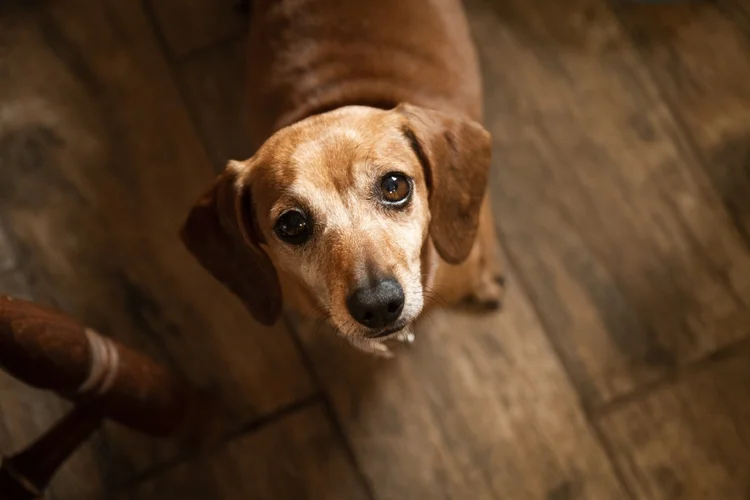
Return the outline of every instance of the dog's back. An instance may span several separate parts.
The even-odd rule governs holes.
[[[249,47],[249,101],[251,112],[252,139],[257,147],[276,130],[311,115],[351,104],[388,108],[402,102],[458,113],[476,120],[481,120],[481,85],[476,55],[460,0],[257,0],[253,7]]]

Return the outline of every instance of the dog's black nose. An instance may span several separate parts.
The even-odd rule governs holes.
[[[373,285],[359,288],[348,297],[346,302],[349,312],[356,321],[369,328],[378,329],[391,325],[398,319],[403,309],[405,299],[403,290],[399,283],[392,277],[376,281]]]

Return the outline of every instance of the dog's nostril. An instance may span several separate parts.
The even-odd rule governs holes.
[[[399,318],[405,302],[403,290],[398,282],[392,278],[387,278],[376,282],[374,286],[359,288],[347,298],[346,304],[352,317],[358,322],[371,329],[378,329],[393,324]]]

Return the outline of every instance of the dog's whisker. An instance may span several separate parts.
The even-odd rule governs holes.
[[[428,304],[433,304],[434,306],[439,308],[444,311],[446,310],[448,306],[444,304],[441,300],[435,297],[429,296],[425,298],[425,303]]]
[[[431,286],[439,286],[443,288],[449,288],[448,285],[442,285],[434,284]],[[422,273],[421,276],[423,278],[428,277],[429,275],[429,273]]]
[[[352,328],[356,328],[354,321],[348,318],[343,324],[339,332],[346,337],[349,338],[356,336],[356,332],[351,331]]]
[[[318,334],[320,330],[324,327],[329,319],[331,319],[330,315],[319,318],[318,320],[317,320],[313,328],[313,334]]]
[[[331,311],[321,306],[314,305],[313,307],[319,315],[314,324],[312,330],[312,334],[314,335],[318,334],[323,327],[332,320],[333,316]]]
[[[440,301],[434,297],[430,296],[426,296],[426,302],[432,302],[435,306],[440,308],[442,310],[446,310],[447,306],[445,305]]]
[[[444,301],[433,295],[427,294],[423,296],[425,300],[425,305],[430,304],[430,303],[444,310],[448,307],[448,305],[444,303]]]
[[[444,308],[448,308],[448,301],[437,292],[431,287],[426,287],[425,285],[423,293],[424,296],[433,298],[433,301],[437,303],[435,297],[441,301]]]
[[[447,291],[451,289],[451,287],[447,285],[439,285],[433,284],[429,286],[433,289],[438,289],[445,290]],[[427,287],[429,285],[423,285],[423,287]]]
[[[330,310],[321,304],[313,303],[312,306],[315,311],[322,316],[330,316],[331,314]]]
[[[444,300],[445,300],[439,292],[430,287],[424,287],[423,293],[431,294],[436,296]]]

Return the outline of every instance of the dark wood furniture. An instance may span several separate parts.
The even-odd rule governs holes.
[[[0,469],[0,500],[16,500],[40,498],[59,466],[101,425],[103,419],[111,419],[132,429],[154,436],[187,436],[207,423],[212,407],[205,399],[167,369],[141,354],[97,333],[64,314],[31,302],[0,296],[0,367],[19,380],[33,387],[52,391],[74,403],[74,409],[51,429],[24,450],[3,460]]]

